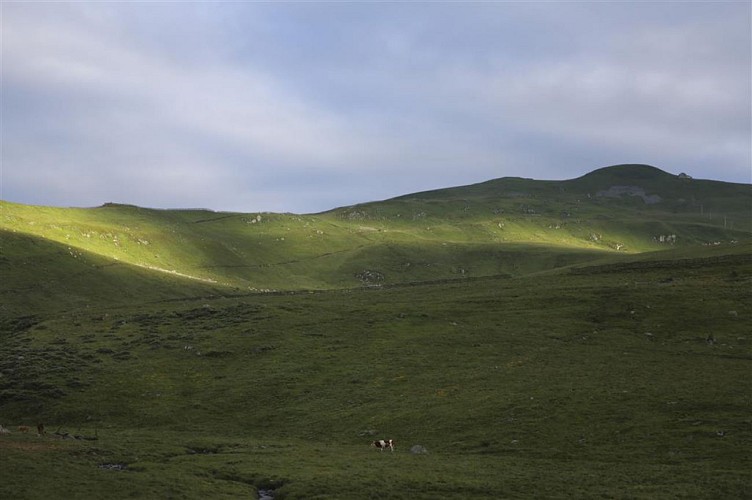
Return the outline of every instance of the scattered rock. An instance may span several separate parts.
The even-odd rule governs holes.
[[[360,280],[364,284],[379,284],[384,281],[385,277],[381,272],[372,270],[364,270],[361,272],[356,274],[355,277]]]
[[[350,220],[359,220],[366,219],[368,216],[365,211],[353,210],[352,211],[342,214],[343,218],[346,218]]]
[[[653,241],[656,242],[662,243],[675,244],[677,240],[677,236],[674,234],[670,234],[666,235],[660,234],[662,235],[653,236]]]
[[[616,198],[620,198],[623,196],[632,196],[641,198],[646,205],[660,203],[663,199],[658,195],[648,195],[644,189],[638,186],[618,186],[612,186],[607,190],[601,190],[596,193],[596,197]]]
[[[427,454],[428,452],[427,450],[424,446],[420,445],[413,445],[410,449],[410,453],[413,454]]]
[[[122,471],[126,470],[127,466],[126,464],[112,463],[104,463],[106,464],[101,464],[97,467],[104,470],[118,471]]]

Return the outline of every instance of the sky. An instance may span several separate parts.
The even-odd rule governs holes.
[[[752,8],[749,2],[312,2],[0,2],[1,43],[0,199],[34,205],[87,207],[112,202],[155,208],[205,208],[220,211],[310,213],[432,189],[470,184],[507,176],[554,180],[576,178],[599,167],[624,163],[646,163],[676,174],[734,182],[752,183]]]

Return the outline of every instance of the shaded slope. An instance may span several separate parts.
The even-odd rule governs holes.
[[[388,201],[407,200],[429,200],[442,201],[451,200],[500,201],[506,199],[541,199],[585,202],[582,198],[613,202],[630,200],[630,193],[608,196],[607,191],[616,186],[632,186],[640,188],[648,195],[658,195],[661,199],[655,203],[647,203],[641,198],[645,208],[659,209],[666,206],[683,206],[684,211],[699,214],[702,203],[704,215],[714,209],[719,213],[751,212],[752,208],[752,186],[711,180],[694,179],[682,174],[674,175],[652,166],[637,164],[627,164],[599,168],[578,178],[561,181],[536,180],[516,177],[499,178],[472,185],[440,189],[401,196]]]
[[[79,308],[107,306],[114,307],[125,304],[213,295],[221,288],[208,283],[167,273],[136,267],[105,258],[99,255],[30,235],[0,231],[1,248],[0,261],[0,314],[5,319],[42,312],[51,313]]]
[[[6,423],[36,421],[90,434],[98,427],[100,440],[94,443],[5,435],[2,442],[70,443],[71,452],[37,453],[31,465],[4,448],[0,460],[8,476],[27,480],[0,483],[0,492],[13,499],[22,491],[38,492],[51,473],[60,469],[70,473],[54,478],[57,488],[79,488],[92,477],[110,486],[118,499],[142,488],[143,496],[201,498],[196,486],[228,498],[239,497],[231,482],[209,482],[219,475],[250,481],[273,477],[280,496],[357,498],[377,485],[382,498],[632,497],[745,498],[749,489],[750,447],[750,275],[749,247],[725,259],[721,247],[703,248],[703,260],[638,259],[630,265],[592,267],[569,273],[386,288],[177,301],[120,308],[85,309],[49,318],[0,343],[0,405]],[[383,455],[368,448],[368,441],[383,435],[397,439],[397,452]],[[101,464],[124,464],[126,473],[97,470]],[[414,443],[428,448],[426,456],[407,452]]]

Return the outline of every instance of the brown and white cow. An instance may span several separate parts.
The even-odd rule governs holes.
[[[384,449],[389,448],[393,453],[394,449],[394,442],[391,438],[387,440],[377,440],[372,442],[371,445],[377,448],[381,451],[384,451]]]

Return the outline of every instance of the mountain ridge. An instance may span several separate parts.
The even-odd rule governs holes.
[[[535,185],[539,188],[566,188],[582,194],[593,193],[599,189],[606,189],[611,186],[629,184],[648,181],[663,186],[669,185],[674,189],[683,187],[687,188],[691,186],[706,186],[711,182],[713,186],[732,191],[752,187],[752,184],[746,184],[707,179],[696,179],[683,173],[677,174],[672,174],[654,166],[643,164],[621,164],[598,168],[576,178],[560,180],[539,180],[515,176],[502,177],[462,186],[442,188],[398,196],[384,201],[418,198],[427,198],[432,195],[468,192],[473,194],[482,193],[489,197],[495,194],[503,194],[503,189],[513,189]],[[494,194],[493,190],[502,190]]]
[[[216,212],[196,209],[172,210],[108,203],[96,208],[53,208],[1,202],[0,230],[43,238],[69,248],[72,252],[88,252],[113,262],[242,290],[288,290],[344,288],[499,275],[517,276],[585,262],[597,258],[663,250],[675,247],[727,244],[752,238],[752,186],[690,179],[646,165],[618,165],[598,169],[578,178],[562,181],[542,181],[507,177],[475,184],[409,194],[386,200],[358,204],[314,214]],[[20,244],[7,236],[3,252],[13,254],[13,245]]]

